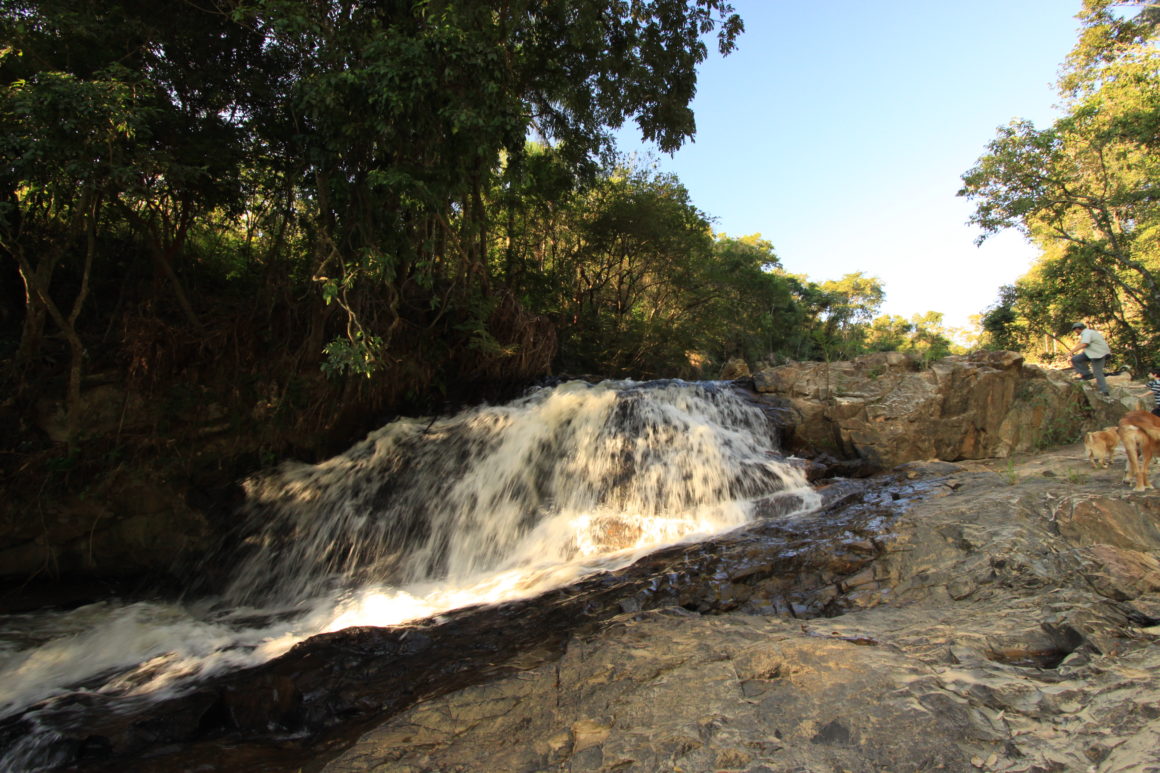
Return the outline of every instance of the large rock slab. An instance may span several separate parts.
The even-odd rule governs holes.
[[[864,639],[823,634],[807,637],[793,621],[749,616],[710,619],[676,609],[624,617],[610,624],[599,637],[573,640],[561,660],[495,683],[464,690],[445,700],[422,704],[367,734],[356,747],[325,767],[332,773],[374,770],[540,770],[761,770],[905,769],[919,759],[929,769],[967,769],[972,739],[999,737],[951,700],[926,665],[895,650]],[[925,731],[917,736],[895,731],[920,727]],[[864,711],[868,701],[876,705],[875,712]]]
[[[829,616],[758,615],[745,605],[728,614],[698,614],[679,607],[627,612],[608,621],[600,630],[570,637],[560,658],[414,705],[370,730],[324,768],[328,773],[492,769],[510,771],[928,771],[1131,771],[1160,769],[1160,629],[1157,624],[1160,540],[1152,498],[1122,491],[1117,470],[1091,472],[1078,445],[1054,453],[1003,463],[914,466],[909,473],[920,479],[941,471],[943,483],[873,538],[876,558],[835,583]]]
[[[842,459],[861,458],[873,469],[888,469],[907,461],[928,459],[957,460],[1001,457],[1075,441],[1083,430],[1114,424],[1124,412],[1146,405],[1144,385],[1120,381],[1111,382],[1112,396],[1105,398],[1094,391],[1087,382],[1076,382],[1066,372],[1030,365],[1016,352],[985,352],[948,357],[927,365],[917,356],[894,352],[865,355],[852,361],[794,363],[759,371],[752,380],[757,393],[790,402],[795,448],[821,451]]]

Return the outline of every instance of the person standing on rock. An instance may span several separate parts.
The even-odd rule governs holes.
[[[1079,333],[1079,342],[1068,352],[1071,356],[1071,362],[1076,371],[1080,374],[1077,378],[1081,380],[1089,380],[1095,378],[1099,392],[1104,395],[1108,395],[1109,391],[1106,383],[1103,366],[1110,352],[1109,348],[1103,336],[1097,331],[1087,327],[1083,322],[1076,322],[1071,329]]]

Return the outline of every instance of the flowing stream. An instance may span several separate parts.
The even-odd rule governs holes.
[[[674,382],[573,382],[537,391],[506,406],[476,408],[449,418],[396,420],[342,454],[317,465],[290,463],[246,481],[247,504],[240,516],[241,549],[229,586],[221,596],[175,603],[107,601],[64,612],[0,617],[0,719],[34,707],[26,716],[93,693],[131,701],[171,696],[207,676],[264,662],[312,635],[356,625],[388,626],[466,606],[530,597],[592,573],[622,566],[661,546],[699,539],[741,526],[752,518],[756,500],[786,518],[815,508],[819,501],[800,471],[779,455],[766,416],[721,384]],[[43,748],[52,740],[31,735],[0,760],[0,769],[25,770],[51,766]]]

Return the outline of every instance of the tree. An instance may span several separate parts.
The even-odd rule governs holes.
[[[1020,317],[1016,310],[1017,290],[1014,285],[1005,285],[1000,288],[998,299],[981,315],[980,324],[983,334],[981,343],[986,348],[996,350],[1025,350],[1026,339],[1025,332],[1020,326]]]
[[[954,348],[943,325],[943,316],[940,312],[929,311],[924,314],[913,315],[911,320],[912,330],[903,351],[911,351],[920,355],[924,361],[929,362],[945,357],[951,354]]]
[[[965,174],[960,194],[977,203],[971,221],[982,229],[981,240],[1005,228],[1016,228],[1044,248],[1042,261],[1059,264],[1046,272],[1058,278],[1073,277],[1080,281],[1086,301],[1078,304],[1087,318],[1114,324],[1123,338],[1135,339],[1148,352],[1160,345],[1160,199],[1160,156],[1155,152],[1160,134],[1160,55],[1150,41],[1156,30],[1154,4],[1148,4],[1147,12],[1124,18],[1111,13],[1116,4],[1103,0],[1088,0],[1080,17],[1084,26],[1059,87],[1067,102],[1067,115],[1043,131],[1021,120],[1001,129],[975,167]],[[1041,288],[1050,294],[1076,289],[1074,281]],[[1055,332],[1063,320],[1055,318],[1041,333]],[[1063,309],[1077,304],[1058,304]]]
[[[691,204],[687,191],[674,177],[641,169],[615,168],[578,198],[568,212],[568,248],[556,250],[551,268],[562,294],[558,305],[558,323],[567,369],[596,370],[620,375],[655,376],[682,368],[686,352],[697,345],[701,312],[714,293],[705,279],[713,244],[707,218]]]
[[[749,362],[781,358],[805,358],[813,354],[808,333],[812,321],[804,301],[806,289],[802,282],[784,271],[771,243],[757,234],[736,238],[719,235],[715,241],[712,260],[707,269],[705,282],[713,291],[711,300],[698,315],[703,347],[711,363],[718,365],[739,356]]]
[[[909,352],[918,354],[926,363],[950,355],[954,347],[943,327],[943,316],[940,312],[929,311],[924,314],[914,314],[909,322],[899,315],[884,315],[874,318],[867,327],[865,348],[869,351],[890,351]]]
[[[532,207],[554,208],[591,180],[613,149],[613,130],[629,120],[667,152],[677,148],[696,131],[689,104],[713,35],[722,54],[732,51],[743,24],[722,0],[644,0],[627,4],[605,0],[366,2],[357,0],[238,0],[175,4],[84,0],[0,0],[3,39],[0,147],[6,162],[0,175],[0,247],[24,280],[26,292],[20,362],[32,363],[50,317],[83,360],[89,285],[131,303],[155,338],[181,339],[188,354],[237,329],[218,309],[224,285],[240,276],[250,283],[250,308],[229,311],[244,319],[277,316],[294,329],[287,358],[314,366],[328,339],[329,373],[385,376],[364,391],[426,388],[448,371],[467,377],[529,378],[545,371],[555,350],[547,319],[525,311],[547,287],[532,277],[538,257],[519,250],[521,197]],[[528,154],[527,136],[541,136],[548,152]],[[140,257],[153,266],[154,287],[141,282]],[[116,330],[109,319],[91,329]]]
[[[871,352],[898,351],[905,349],[915,331],[915,326],[899,315],[883,315],[873,319],[866,333],[866,349]]]
[[[495,306],[491,256],[504,222],[493,220],[495,192],[515,188],[525,165],[525,138],[534,133],[553,147],[557,160],[578,178],[591,175],[613,148],[611,130],[635,119],[644,137],[672,152],[696,131],[689,104],[695,89],[697,65],[708,55],[702,37],[716,29],[719,51],[729,53],[743,27],[729,3],[712,0],[654,0],[624,4],[598,0],[486,3],[464,0],[369,4],[347,0],[316,3],[267,1],[243,4],[235,14],[263,32],[267,47],[297,66],[280,135],[290,137],[291,156],[308,160],[302,181],[315,212],[312,272],[327,299],[343,309],[347,320],[343,352],[356,347],[367,370],[399,360],[392,352],[394,336],[422,330],[469,330],[475,345],[488,346],[487,320]]]
[[[201,217],[240,209],[238,177],[249,99],[261,90],[254,72],[263,52],[261,37],[232,23],[226,14],[184,3],[166,7],[159,4],[4,0],[0,5],[0,28],[8,45],[0,58],[0,151],[5,161],[0,177],[0,248],[16,265],[25,289],[23,328],[16,360],[17,392],[24,391],[28,371],[37,363],[49,318],[70,347],[67,395],[70,444],[75,444],[76,413],[86,352],[83,314],[93,286],[127,281],[135,274],[126,255],[102,246],[107,241],[128,237],[151,255],[156,275],[168,288],[187,325],[198,326],[198,317],[180,275],[186,241]]]
[[[854,356],[861,352],[868,323],[872,320],[885,298],[885,292],[878,278],[865,276],[861,271],[843,276],[840,280],[827,280],[818,285],[821,294],[818,298],[817,314],[822,323],[815,333],[815,340],[826,359],[842,359]]]

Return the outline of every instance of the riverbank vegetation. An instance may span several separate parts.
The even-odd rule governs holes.
[[[696,68],[711,52],[726,56],[738,43],[744,23],[723,0],[529,2],[232,0],[169,3],[0,0],[0,154],[0,350],[4,470],[94,468],[206,437],[230,437],[257,464],[291,453],[312,458],[333,451],[392,414],[437,412],[465,402],[504,397],[538,380],[569,375],[712,378],[734,357],[752,364],[845,359],[870,351],[909,350],[931,359],[959,350],[936,311],[907,320],[878,314],[886,291],[870,270],[824,281],[784,271],[772,243],[758,235],[721,235],[678,179],[617,155],[612,132],[628,121],[666,153],[693,137]],[[1068,112],[1048,130],[1021,121],[1003,129],[963,182],[984,235],[1017,227],[1043,246],[1043,258],[983,316],[983,345],[1034,352],[1080,317],[1107,330],[1120,349],[1144,361],[1160,354],[1157,278],[1155,4],[1125,15],[1107,0],[1087,0],[1079,42],[1060,82]]]
[[[270,438],[270,455],[331,431],[341,436],[376,415],[438,410],[450,403],[486,398],[559,374],[712,377],[733,356],[757,361],[847,357],[869,349],[910,348],[942,355],[949,346],[937,318],[873,320],[884,293],[877,279],[859,274],[820,283],[784,272],[769,241],[716,234],[679,180],[617,157],[611,131],[630,120],[663,151],[675,150],[696,131],[689,103],[709,44],[728,55],[744,26],[729,4],[718,0],[526,3],[225,0],[171,3],[3,0],[0,103],[0,250],[3,254],[0,335],[9,459],[44,442],[44,431],[68,449],[62,465],[95,440],[94,413],[119,411],[86,398],[98,385],[121,402],[115,436],[177,437],[185,416],[200,433],[211,427]]]
[[[1086,0],[1080,13],[1081,35],[1062,71],[1059,83],[1062,117],[1044,129],[1022,119],[1000,129],[977,165],[964,175],[962,193],[977,205],[973,219],[985,237],[1004,229],[1017,229],[1039,246],[1042,254],[1030,271],[1012,285],[1004,287],[982,318],[984,344],[1018,350],[1047,358],[1070,347],[1059,345],[1074,321],[1083,320],[1107,333],[1120,362],[1142,376],[1160,357],[1160,61],[1156,35],[1160,25],[1160,3],[1118,3],[1107,0]]]

